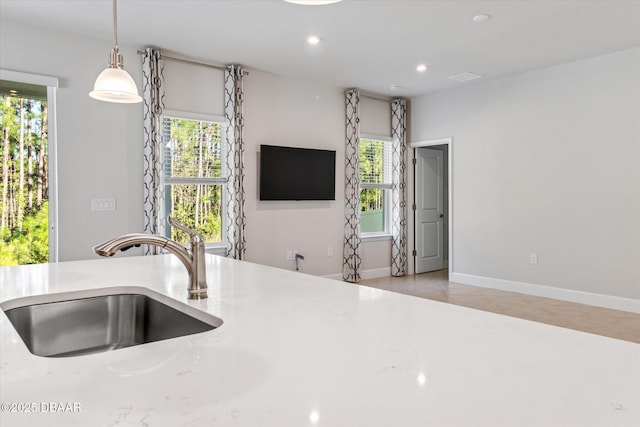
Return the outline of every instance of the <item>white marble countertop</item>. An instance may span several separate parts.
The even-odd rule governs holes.
[[[44,358],[30,354],[4,313],[0,313],[0,399],[2,403],[1,426],[252,426],[410,427],[415,426],[577,426],[640,426],[640,345],[480,311],[214,256],[207,256],[208,300],[186,302],[186,271],[174,256],[128,257],[32,266],[0,268],[0,302],[23,296],[127,285],[147,287],[222,318],[225,324],[213,331],[104,353],[68,358]],[[34,403],[38,409],[31,413],[6,412],[7,404]]]

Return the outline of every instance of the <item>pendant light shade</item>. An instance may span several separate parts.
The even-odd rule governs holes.
[[[89,93],[91,97],[102,101],[120,103],[137,103],[143,101],[139,95],[137,87],[132,77],[123,68],[123,57],[119,52],[117,40],[117,11],[116,0],[113,0],[114,40],[114,45],[110,54],[108,67],[99,74],[95,82],[93,91]]]

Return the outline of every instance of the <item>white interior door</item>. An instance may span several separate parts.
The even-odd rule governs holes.
[[[415,211],[416,221],[416,237],[415,241],[416,253],[416,274],[443,269],[444,265],[444,185],[443,152],[425,148],[416,148],[416,157],[415,173],[416,181],[416,207]]]

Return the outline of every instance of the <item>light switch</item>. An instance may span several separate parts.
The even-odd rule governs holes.
[[[99,199],[91,199],[91,211],[116,211],[116,199]]]

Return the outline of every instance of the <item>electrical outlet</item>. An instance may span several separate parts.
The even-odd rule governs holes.
[[[538,265],[538,255],[535,253],[531,253],[530,256],[530,264],[536,265],[537,263]]]
[[[294,254],[292,250],[288,250],[286,256],[287,260],[294,260]]]

